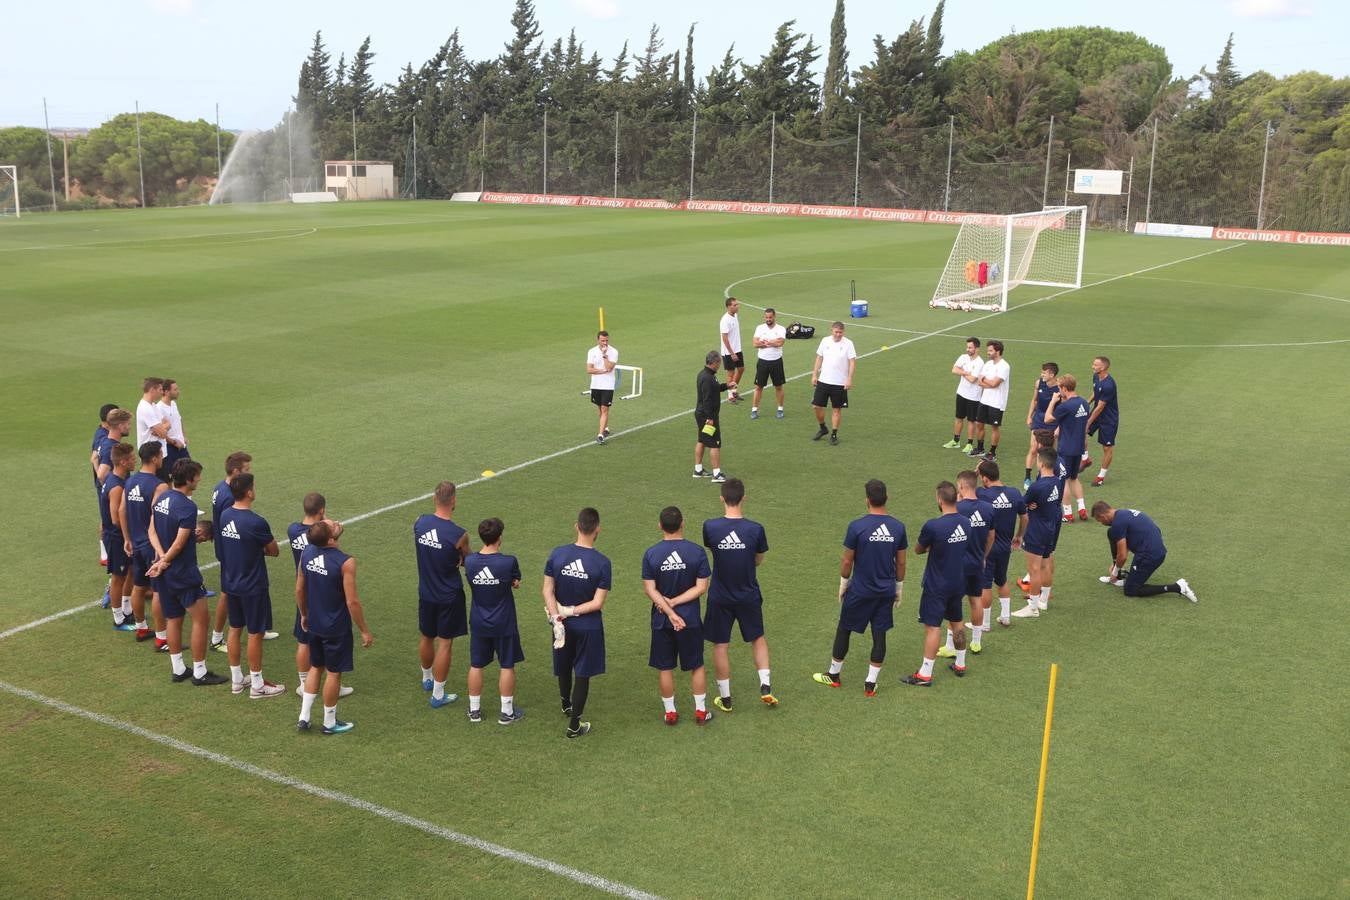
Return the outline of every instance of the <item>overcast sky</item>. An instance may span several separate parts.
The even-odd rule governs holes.
[[[378,3],[232,0],[65,0],[59,13],[35,3],[11,4],[5,25],[10,36],[0,57],[0,124],[41,126],[45,96],[52,126],[92,127],[135,105],[185,119],[213,119],[217,102],[223,128],[269,128],[287,107],[315,31],[321,30],[335,64],[340,52],[350,56],[367,35],[372,36],[376,80],[392,82],[406,63],[423,64],[456,26],[472,59],[494,57],[510,37],[511,0],[382,0]],[[1214,64],[1230,31],[1235,35],[1235,63],[1243,74],[1262,69],[1280,76],[1311,68],[1342,78],[1350,71],[1350,4],[1340,0],[1122,0],[1107,4],[1045,0],[949,0],[944,18],[945,51],[973,50],[1009,32],[1078,25],[1104,26],[1136,33],[1165,48],[1177,74],[1188,75]],[[631,0],[537,0],[538,17],[547,43],[574,27],[585,46],[610,60],[625,42],[640,50],[654,21],[661,29],[668,51],[683,47],[686,31],[696,21],[695,64],[700,79],[734,41],[738,57],[755,61],[767,48],[777,25],[788,19],[825,46],[835,0],[685,0],[676,4]],[[872,59],[872,36],[895,37],[913,18],[928,17],[937,1],[847,0],[849,64],[854,69]]]

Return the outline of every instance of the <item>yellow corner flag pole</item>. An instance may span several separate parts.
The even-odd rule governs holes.
[[[599,307],[599,330],[604,331],[605,329],[604,311],[603,307]]]
[[[1050,674],[1041,759],[1035,811],[1035,816],[1027,892],[1027,900],[1033,900],[1034,895],[1045,788],[1047,776],[1050,741],[1058,667],[1052,663],[1050,670]]]

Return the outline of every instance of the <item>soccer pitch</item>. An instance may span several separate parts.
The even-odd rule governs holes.
[[[601,889],[669,896],[1009,897],[1025,893],[1049,664],[1060,668],[1036,892],[1043,897],[1344,896],[1348,629],[1339,587],[1347,551],[1334,513],[1350,493],[1350,256],[1342,249],[1089,234],[1083,290],[1019,288],[1005,314],[960,314],[926,307],[956,228],[663,212],[520,208],[425,202],[86,213],[0,222],[0,340],[7,432],[0,525],[0,763],[6,806],[0,841],[6,896],[206,895],[475,896],[587,896]],[[1043,359],[1087,382],[1093,355],[1110,355],[1122,398],[1120,445],[1106,486],[1087,494],[1156,518],[1170,551],[1160,578],[1187,577],[1201,599],[1128,599],[1097,581],[1108,563],[1104,530],[1094,522],[1064,525],[1050,613],[991,633],[960,682],[941,665],[929,691],[897,683],[919,663],[921,558],[913,556],[877,698],[862,697],[867,639],[855,639],[838,692],[810,681],[830,661],[841,535],[864,509],[863,481],[882,477],[912,540],[936,510],[932,488],[970,462],[948,449],[954,387],[949,371],[968,334],[1004,340],[1013,383],[1001,460],[1007,482],[1021,484],[1026,399]],[[375,645],[356,652],[355,694],[340,705],[357,730],[339,739],[296,734],[289,552],[270,567],[279,639],[267,644],[264,671],[288,691],[269,703],[170,681],[168,659],[109,627],[108,614],[88,604],[103,591],[85,447],[103,402],[134,408],[145,375],[176,377],[193,456],[206,464],[200,506],[235,449],[253,454],[260,512],[280,532],[316,489],[346,531]],[[778,709],[756,705],[749,647],[732,643],[735,713],[696,728],[685,675],[676,674],[680,726],[662,724],[639,566],[663,505],[679,505],[696,540],[700,521],[722,513],[715,486],[690,478],[695,375],[715,343],[724,290],[739,296],[746,347],[763,305],[818,329],[842,317],[861,357],[837,447],[814,441],[808,379],[816,340],[787,343],[787,417],[749,420],[749,403],[723,409],[723,468],[747,483],[746,515],[765,524],[771,549],[760,571]],[[526,658],[517,671],[521,724],[497,728],[495,668],[488,668],[482,726],[467,722],[464,701],[433,711],[419,685],[412,522],[441,478],[460,482],[459,524],[498,515],[526,577],[516,594]],[[587,739],[565,741],[538,590],[548,550],[568,541],[579,506],[600,509],[599,549],[614,562],[614,587],[605,610],[609,673],[592,682]],[[645,368],[644,396],[614,404],[609,444],[597,446],[583,367],[601,305],[621,362]],[[468,641],[457,641],[448,689],[463,695]],[[850,278],[873,315],[848,320]]]

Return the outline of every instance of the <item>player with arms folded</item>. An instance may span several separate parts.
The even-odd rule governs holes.
[[[684,518],[678,506],[662,509],[658,519],[663,538],[644,552],[642,571],[644,592],[652,604],[649,666],[658,670],[658,683],[666,725],[675,725],[678,721],[675,697],[674,669],[677,665],[690,674],[696,724],[703,725],[712,719],[712,712],[706,708],[706,670],[704,662],[704,639],[700,600],[708,588],[711,573],[705,549],[684,538]]]

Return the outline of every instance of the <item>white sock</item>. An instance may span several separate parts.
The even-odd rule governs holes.
[[[770,669],[766,668],[757,670],[761,685],[768,685],[771,683],[770,676]]]
[[[931,677],[936,659],[928,658],[924,658],[918,674],[924,677]]]
[[[716,679],[716,682],[719,695],[723,700],[731,696],[730,679]]]
[[[720,468],[714,468],[713,471],[713,475],[716,476],[721,474],[721,472]]]
[[[136,621],[135,626],[138,631],[145,631],[148,627],[146,621]]]
[[[1097,477],[1103,479],[1106,477],[1108,470],[1105,466],[1100,469]]]
[[[1042,588],[1039,600],[1040,604],[1043,605],[1048,606],[1048,602],[1050,598],[1051,587],[1047,586]]]
[[[1085,498],[1077,498],[1077,507],[1080,512],[1085,509]]]
[[[167,641],[167,630],[163,631],[156,631],[155,634],[156,639],[164,641]]]
[[[1072,507],[1066,504],[1062,506],[1063,515],[1068,516],[1072,514]]]
[[[829,674],[833,675],[837,675],[841,673],[843,665],[843,661],[832,659],[829,668]]]
[[[705,469],[704,468],[701,464],[696,464],[694,468],[695,472],[701,472]]]
[[[756,405],[752,405],[752,412],[757,412],[758,410],[758,406]]]
[[[481,710],[481,695],[476,696],[471,694],[469,697],[469,710],[472,712]]]
[[[1090,458],[1088,451],[1085,449],[1079,459],[1086,460]]]
[[[182,652],[170,655],[171,667],[174,675],[181,675],[186,671],[186,667],[184,663]]]
[[[316,693],[302,693],[302,702],[299,720],[307,722],[311,719],[312,708],[318,696]]]
[[[1010,610],[1011,596],[999,596],[1000,610],[1000,618],[1006,618],[1010,616]]]
[[[672,697],[662,697],[661,699],[666,713],[671,713],[676,712],[675,697],[671,696]]]
[[[951,630],[947,628],[946,633],[945,649],[955,651],[953,636]]]
[[[432,669],[427,667],[422,667],[421,671],[422,673],[422,681],[432,680],[433,676]]]
[[[778,411],[783,411],[784,407],[780,405],[777,408]]]
[[[957,651],[956,652],[956,658],[955,663],[958,667],[965,668],[967,649],[962,649]]]
[[[336,706],[330,707],[325,705],[323,708],[324,720],[324,727],[333,727],[336,723]]]
[[[214,645],[224,642],[224,632],[213,631],[211,637],[210,643]]]
[[[120,608],[113,608],[112,612],[114,625],[121,625],[125,622],[127,617]]]
[[[501,710],[504,715],[511,716],[514,712],[514,700],[513,696],[503,696],[500,698],[501,706]]]
[[[133,613],[130,596],[128,595],[122,597],[121,609],[124,617],[130,617]]]
[[[231,665],[230,669],[232,681],[235,685],[243,682],[242,667]]]
[[[699,711],[706,711],[706,693],[702,694],[694,694],[693,698],[696,710]]]
[[[193,678],[203,678],[207,673],[207,666],[205,660],[198,661],[194,659],[193,670]]]
[[[867,683],[876,684],[878,680],[881,667],[875,664],[869,664],[868,674],[866,679]]]
[[[250,671],[251,683],[251,687],[255,690],[262,690],[264,686],[264,680],[261,671]]]
[[[432,698],[439,700],[444,698],[445,693],[444,689],[445,685],[445,681],[434,681],[433,683]]]

